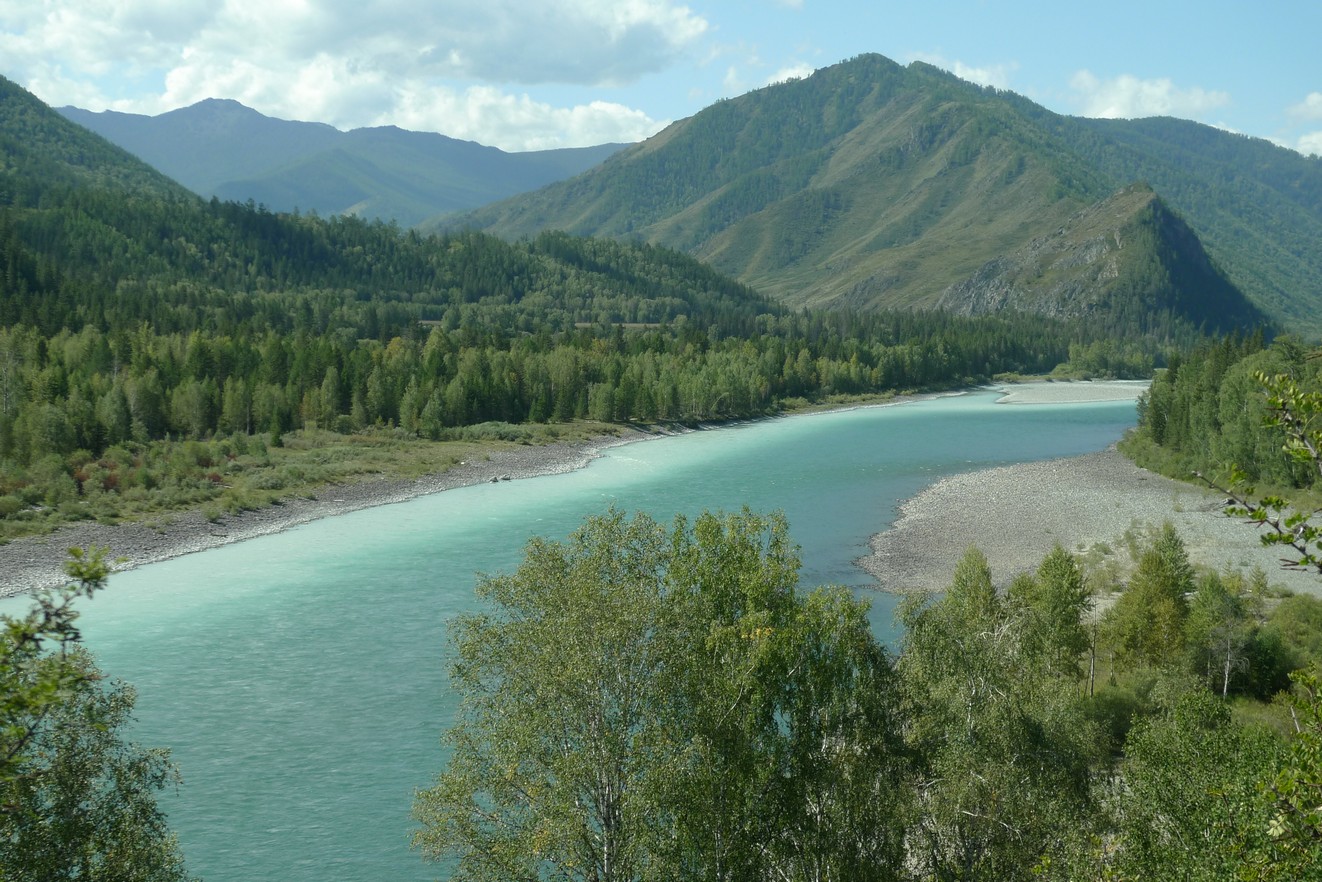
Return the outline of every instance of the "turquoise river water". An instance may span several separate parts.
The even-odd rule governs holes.
[[[446,679],[446,621],[472,606],[476,573],[513,570],[529,536],[564,537],[586,517],[614,506],[663,518],[715,509],[784,510],[803,555],[802,584],[845,583],[870,597],[878,637],[894,640],[892,596],[868,590],[873,581],[852,563],[867,551],[867,539],[893,522],[899,503],[946,474],[998,465],[1101,450],[1135,422],[1134,403],[997,406],[995,393],[978,393],[902,404],[771,420],[610,448],[587,468],[567,474],[471,487],[319,521],[285,532],[112,576],[108,590],[84,605],[84,635],[104,671],[137,686],[137,742],[170,747],[186,783],[162,797],[192,872],[211,882],[435,879],[442,871],[410,851],[412,793],[428,784],[445,762],[439,738],[454,710]]]

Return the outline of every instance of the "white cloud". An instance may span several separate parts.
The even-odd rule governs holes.
[[[814,73],[815,69],[810,65],[802,63],[798,63],[784,68],[771,75],[766,81],[765,85],[771,85],[788,81],[794,79],[803,79],[809,77]]]
[[[979,85],[990,86],[1000,89],[1010,89],[1011,74],[1019,67],[1015,62],[981,66],[970,65],[958,60],[949,60],[938,54],[919,53],[908,56],[907,61],[921,61],[943,69],[962,79]]]
[[[730,64],[727,68],[723,81],[723,87],[726,95],[743,94],[749,87],[736,66]]]
[[[323,0],[76,0],[61,4],[4,4],[26,8],[0,11],[0,54],[10,75],[52,104],[156,113],[212,97],[234,98],[267,114],[296,119],[317,119],[346,129],[385,119],[404,125],[436,95],[445,91],[455,103],[455,118],[471,120],[477,112],[503,110],[497,121],[509,148],[547,137],[529,132],[519,137],[508,127],[511,120],[559,119],[561,133],[610,130],[608,140],[631,140],[654,123],[639,111],[603,102],[555,109],[515,95],[519,87],[546,84],[606,86],[627,83],[672,66],[708,31],[708,21],[675,0]],[[473,82],[505,90],[501,101],[491,100],[499,92],[462,89]]]
[[[1198,119],[1211,110],[1230,104],[1230,97],[1227,93],[1197,88],[1179,89],[1167,78],[1144,80],[1126,74],[1109,80],[1102,80],[1087,70],[1080,70],[1070,81],[1083,116],[1099,118],[1135,118],[1155,116],[1174,116]]]
[[[515,96],[491,87],[480,86],[461,91],[440,89],[411,93],[401,97],[393,118],[376,120],[376,124],[393,123],[409,129],[443,132],[452,137],[472,140],[509,150],[546,149],[571,145],[584,146],[612,142],[634,142],[651,136],[667,123],[652,119],[642,112],[614,103],[595,101],[588,104],[566,108],[532,100],[526,95]]]
[[[1322,119],[1322,92],[1311,92],[1304,101],[1288,108],[1288,113],[1293,117],[1305,120],[1313,120]]]
[[[1298,151],[1306,155],[1322,156],[1322,131],[1318,131],[1303,136],[1299,138],[1297,147]]]

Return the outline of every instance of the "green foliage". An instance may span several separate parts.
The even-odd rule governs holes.
[[[1266,390],[1268,412],[1267,425],[1281,430],[1285,439],[1282,450],[1294,461],[1306,470],[1310,481],[1316,481],[1322,474],[1322,392],[1318,391],[1316,380],[1306,388],[1290,377],[1280,374],[1270,377],[1260,371],[1255,378]],[[1264,544],[1287,547],[1291,556],[1285,561],[1288,566],[1322,572],[1322,528],[1312,521],[1314,514],[1278,496],[1269,495],[1252,504],[1242,497],[1252,493],[1252,488],[1244,488],[1245,492],[1234,497],[1235,504],[1228,509],[1228,513],[1246,517],[1252,522],[1269,530],[1261,536]],[[1242,485],[1243,477],[1236,474],[1236,483]]]
[[[1300,672],[1293,676],[1299,690],[1292,700],[1298,732],[1290,744],[1288,756],[1263,787],[1271,818],[1267,826],[1269,843],[1252,842],[1245,852],[1250,870],[1244,877],[1256,880],[1304,879],[1322,865],[1322,685],[1315,674]]]
[[[1316,472],[1285,452],[1286,437],[1271,417],[1271,406],[1259,376],[1287,375],[1304,388],[1317,386],[1317,360],[1309,360],[1298,345],[1287,338],[1264,350],[1261,337],[1243,339],[1228,338],[1206,344],[1173,361],[1167,370],[1158,372],[1147,395],[1140,401],[1138,432],[1125,443],[1125,451],[1145,466],[1185,480],[1197,472],[1212,481],[1229,483],[1235,471],[1248,483],[1286,489],[1312,486]]]
[[[0,878],[36,882],[59,880],[181,880],[187,878],[177,844],[155,802],[155,793],[179,780],[164,750],[143,750],[123,740],[121,732],[129,722],[134,699],[132,687],[105,681],[81,645],[73,603],[104,586],[107,570],[102,554],[73,549],[67,569],[74,582],[60,590],[39,595],[34,609],[22,618],[4,617],[0,649]]]
[[[57,704],[41,717],[31,740],[29,756],[5,792],[6,809],[0,819],[0,874],[5,880],[40,882],[63,880],[134,880],[165,882],[188,879],[177,844],[155,799],[157,792],[180,782],[165,750],[144,750],[123,740],[121,733],[130,723],[134,697],[133,688],[117,683],[105,683],[84,650],[76,649],[64,661],[76,679]]]
[[[1128,665],[1160,666],[1177,663],[1184,643],[1184,627],[1188,612],[1187,594],[1194,590],[1194,574],[1183,543],[1173,525],[1166,522],[1152,547],[1142,553],[1128,586],[1107,615],[1105,627],[1121,658]]]
[[[1313,666],[1322,671],[1322,600],[1303,594],[1284,597],[1271,612],[1267,620],[1267,629],[1278,635],[1289,651],[1296,659],[1295,667]]]
[[[1322,860],[1322,813],[1317,809],[1322,788],[1322,701],[1315,670],[1295,670],[1290,716],[1294,729],[1286,754],[1264,765],[1263,757],[1272,753],[1270,744],[1249,745],[1246,731],[1235,731],[1207,710],[1209,699],[1200,692],[1194,698],[1206,707],[1192,724],[1177,713],[1174,727],[1142,729],[1125,745],[1129,763],[1121,800],[1133,803],[1120,819],[1129,829],[1117,859],[1122,875],[1255,880],[1310,878]],[[1213,576],[1202,579],[1186,629],[1195,669],[1206,663],[1209,676],[1214,658],[1221,669],[1221,693],[1227,693],[1233,667],[1244,663],[1256,669],[1256,693],[1268,692],[1288,668],[1314,661],[1317,641],[1316,601],[1287,597],[1263,629],[1258,609],[1265,577],[1257,573],[1250,591]],[[1258,423],[1280,431],[1275,441],[1301,470],[1302,481],[1311,483],[1322,468],[1322,432],[1316,424],[1322,401],[1316,390],[1316,374],[1295,346],[1286,344],[1266,357],[1284,356],[1293,368],[1287,373],[1268,374],[1254,363],[1253,382],[1265,392],[1263,404],[1255,412]],[[1268,528],[1264,543],[1289,547],[1298,555],[1287,564],[1312,569],[1319,568],[1314,546],[1318,544],[1311,513],[1297,501],[1270,496],[1254,502],[1239,470],[1227,512]],[[1153,388],[1157,409],[1144,412],[1144,427],[1158,444],[1181,436],[1183,418],[1200,410],[1178,404],[1179,381]],[[1193,373],[1207,375],[1206,364],[1200,358]],[[1242,400],[1248,393],[1242,384],[1236,391]],[[1256,785],[1256,797],[1250,797],[1250,781]]]
[[[1034,575],[1015,580],[1008,591],[1011,600],[1019,605],[1027,619],[1025,643],[1027,650],[1053,673],[1074,678],[1081,676],[1080,659],[1089,646],[1089,636],[1082,619],[1090,604],[1090,592],[1085,584],[1082,572],[1074,558],[1058,543],[1043,560]]]
[[[1146,400],[1141,402],[1138,440],[1129,447],[1140,459],[1170,467],[1187,468],[1209,485],[1227,494],[1226,513],[1262,527],[1262,543],[1284,549],[1286,566],[1322,572],[1322,530],[1312,522],[1312,512],[1300,490],[1316,487],[1322,470],[1322,396],[1318,368],[1322,359],[1307,354],[1293,341],[1285,340],[1263,353],[1251,344],[1246,354],[1237,354],[1233,343],[1222,343],[1200,353],[1155,380]],[[1272,484],[1281,490],[1256,495],[1257,482]]]
[[[1260,615],[1261,597],[1246,591],[1239,576],[1206,573],[1198,581],[1198,587],[1189,605],[1189,613],[1185,628],[1185,644],[1191,670],[1207,677],[1208,685],[1224,697],[1229,694],[1232,677],[1249,665],[1249,650]]]
[[[32,744],[43,719],[50,710],[63,702],[67,691],[86,677],[85,670],[65,663],[66,658],[82,637],[75,624],[78,614],[72,605],[79,597],[89,597],[104,585],[108,572],[103,550],[87,554],[81,549],[71,549],[71,557],[66,567],[72,581],[61,590],[38,593],[34,608],[22,618],[2,617],[3,641],[0,645],[0,783],[7,783],[19,777],[32,749]]]
[[[901,608],[905,637],[897,668],[904,688],[908,738],[921,763],[918,782],[919,812],[911,838],[910,859],[922,879],[1030,879],[1043,861],[1060,854],[1090,823],[1089,775],[1105,743],[1072,679],[1063,680],[1044,664],[1026,664],[1042,635],[1038,623],[1017,615],[1013,604],[996,594],[984,555],[971,548],[959,562],[950,589],[941,600],[914,599]],[[1058,561],[1051,560],[1046,578],[1058,576]]]
[[[461,717],[447,737],[453,758],[435,786],[417,796],[418,846],[430,856],[453,860],[457,878],[512,878],[1271,879],[1304,878],[1316,855],[1318,700],[1306,687],[1296,695],[1297,735],[1243,723],[1219,694],[1230,690],[1265,696],[1316,630],[1300,625],[1287,640],[1261,618],[1264,575],[1195,574],[1170,526],[1132,537],[1137,566],[1130,588],[1157,604],[1190,593],[1177,635],[1161,631],[1166,650],[1131,651],[1122,683],[1085,690],[1078,662],[1089,649],[1088,601],[1078,563],[1059,546],[1001,593],[979,550],[962,556],[944,596],[908,598],[902,605],[903,649],[893,664],[871,638],[863,608],[842,589],[797,593],[797,559],[780,518],[706,515],[668,530],[647,518],[611,514],[589,520],[566,544],[534,540],[519,571],[481,583],[492,610],[456,624],[454,677],[464,697]],[[1288,597],[1281,620],[1307,619],[1312,606]]]
[[[459,719],[446,737],[453,755],[434,788],[419,793],[414,813],[423,824],[414,841],[429,857],[454,857],[456,879],[538,878],[544,873],[567,879],[831,877],[900,878],[903,756],[899,746],[889,665],[870,635],[864,609],[842,590],[796,591],[798,561],[781,518],[703,515],[691,525],[679,518],[670,533],[647,517],[613,513],[589,520],[566,544],[533,540],[517,573],[484,579],[480,589],[493,611],[463,618],[455,626],[454,682],[463,699]]]
[[[1137,724],[1126,742],[1120,778],[1108,807],[1113,816],[1118,839],[1109,868],[1117,879],[1223,880],[1236,878],[1245,844],[1260,839],[1266,826],[1257,795],[1258,782],[1271,773],[1281,751],[1279,742],[1268,733],[1244,729],[1233,723],[1227,706],[1202,688],[1189,688],[1169,683],[1160,713]]]

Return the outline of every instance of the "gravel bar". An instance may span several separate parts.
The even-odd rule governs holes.
[[[1296,592],[1322,596],[1322,578],[1310,573],[1282,569],[1279,549],[1262,545],[1256,527],[1223,515],[1224,497],[1207,489],[1159,476],[1135,465],[1112,447],[1102,452],[1076,457],[1000,467],[946,477],[903,504],[896,524],[870,541],[871,552],[857,562],[877,579],[879,589],[896,592],[945,590],[957,562],[967,548],[976,545],[986,554],[996,583],[1005,585],[1019,573],[1033,569],[1056,543],[1076,552],[1103,541],[1117,548],[1126,529],[1172,522],[1184,540],[1192,562],[1216,569],[1260,566],[1272,582]]]

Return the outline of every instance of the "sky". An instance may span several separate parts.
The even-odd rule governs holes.
[[[1198,0],[1121,0],[1084,4],[1051,0],[902,0],[190,0],[8,0],[0,5],[0,72],[51,105],[155,115],[209,98],[231,98],[272,117],[329,123],[340,129],[385,125],[444,134],[514,151],[639,141],[713,103],[865,53],[879,53],[899,62],[926,61],[976,83],[1015,91],[1058,113],[1097,117],[1175,116],[1266,139],[1307,154],[1322,154],[1322,3],[1317,0]]]

